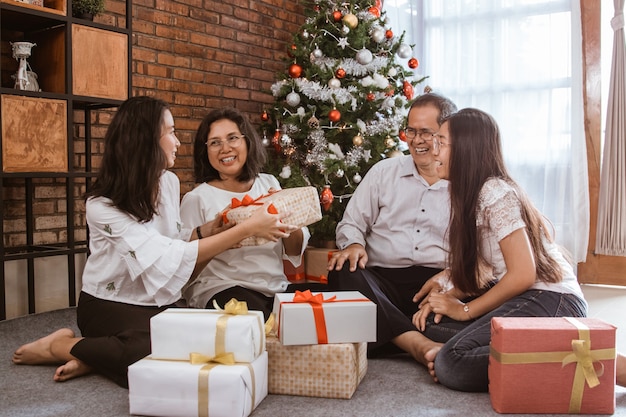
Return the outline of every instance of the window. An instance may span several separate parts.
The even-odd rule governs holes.
[[[477,107],[492,114],[499,123],[507,165],[512,175],[528,193],[535,204],[554,225],[557,241],[571,252],[578,262],[586,259],[589,226],[588,187],[582,104],[582,71],[580,21],[580,4],[575,0],[385,0],[384,7],[391,27],[398,36],[405,30],[405,43],[414,45],[413,52],[420,62],[416,76],[428,75],[426,82],[433,90],[452,98],[459,107]]]

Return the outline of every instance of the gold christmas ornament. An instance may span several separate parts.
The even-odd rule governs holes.
[[[393,148],[395,145],[395,141],[389,136],[388,135],[385,139],[384,143],[387,148]]]
[[[349,14],[344,15],[342,19],[344,24],[350,28],[351,29],[353,29],[357,27],[358,23],[358,17],[351,13],[347,13]]]
[[[361,134],[357,134],[357,135],[353,137],[352,141],[355,146],[361,146],[363,142],[363,136],[362,138]]]

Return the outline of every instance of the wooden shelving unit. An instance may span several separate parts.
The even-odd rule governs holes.
[[[0,253],[4,265],[0,272],[0,320],[6,319],[5,263],[12,260],[24,260],[27,264],[28,313],[35,313],[35,259],[50,256],[67,256],[68,306],[74,306],[76,298],[76,254],[87,253],[87,241],[75,239],[76,209],[76,187],[85,186],[93,175],[91,157],[91,112],[99,109],[114,108],[131,95],[131,2],[126,0],[126,14],[123,18],[124,27],[109,26],[72,17],[70,0],[43,0],[40,5],[10,0],[0,0],[0,98],[2,110],[0,114],[0,177],[3,187],[3,196],[0,200],[0,233],[3,237]],[[37,242],[35,238],[35,221],[33,207],[37,199],[38,183],[42,179],[51,179],[59,187],[64,188],[66,223],[64,238],[51,244]],[[16,188],[16,184],[23,189],[23,219],[25,226],[23,241],[16,246],[5,240],[5,187]],[[13,74],[17,72],[19,64],[12,56],[11,42],[28,41],[36,44],[28,61],[35,73],[41,91],[27,91],[14,88]],[[75,118],[78,112],[84,112],[84,138],[75,138]],[[80,159],[75,150],[75,143],[81,143]]]

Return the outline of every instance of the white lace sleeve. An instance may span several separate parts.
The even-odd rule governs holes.
[[[504,181],[499,179],[490,179],[484,184],[479,196],[477,219],[477,226],[489,229],[498,242],[516,230],[525,227],[525,223],[521,216],[521,206],[515,189]]]

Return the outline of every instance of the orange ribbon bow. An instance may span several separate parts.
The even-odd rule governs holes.
[[[303,292],[296,290],[293,300],[294,303],[309,303],[313,310],[314,317],[317,335],[319,344],[328,344],[328,339],[323,308],[323,303],[335,301],[336,295],[330,298],[325,300],[322,293],[320,293],[313,295],[309,289]]]
[[[232,209],[244,206],[257,205],[264,205],[259,200],[268,196],[272,193],[266,195],[262,195],[256,199],[254,199],[247,194],[240,200],[236,198],[232,198],[230,207],[222,212],[222,220],[224,224],[227,224],[229,221],[227,217],[227,213]],[[271,214],[278,214],[277,210],[272,203],[268,208],[268,212]]]

